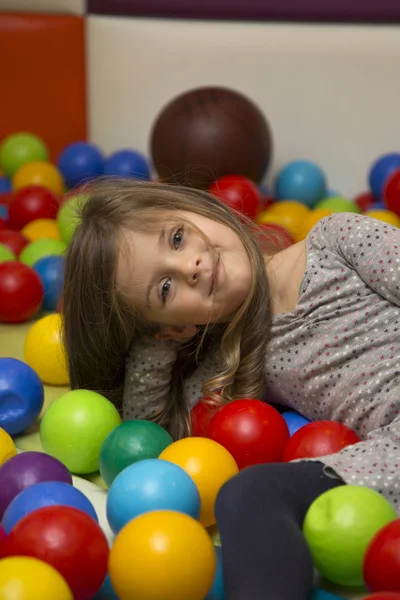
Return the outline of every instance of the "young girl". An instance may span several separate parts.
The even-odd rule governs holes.
[[[121,409],[125,419],[144,418],[159,422],[177,439],[190,434],[190,410],[203,395],[225,402],[242,397],[265,399],[295,409],[308,418],[337,420],[353,428],[364,441],[334,454],[312,461],[254,466],[243,471],[222,488],[215,508],[222,543],[226,600],[307,600],[312,585],[313,571],[310,553],[301,531],[307,508],[325,490],[348,483],[368,486],[380,492],[400,510],[400,418],[400,229],[361,215],[338,213],[321,220],[303,241],[276,253],[250,224],[205,192],[157,184],[110,180],[90,184],[78,227],[68,249],[64,296],[65,339],[72,388],[88,388],[104,394]]]

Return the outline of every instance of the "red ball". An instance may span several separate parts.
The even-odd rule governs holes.
[[[8,223],[4,218],[0,217],[0,231],[9,228],[9,224]]]
[[[15,193],[14,198],[9,208],[9,220],[11,227],[20,230],[28,223],[34,220],[43,218],[52,219],[56,218],[59,208],[59,199],[54,193],[44,187],[31,185],[24,188]]]
[[[397,169],[387,180],[384,187],[383,194],[387,208],[393,212],[400,216],[400,169]]]
[[[21,233],[15,230],[7,229],[0,229],[0,243],[6,246],[18,257],[23,248],[29,243],[30,243],[28,239],[24,237]]]
[[[101,587],[106,575],[109,550],[108,543],[104,533],[98,524],[89,516],[85,513],[72,507],[58,505],[45,507],[31,512],[17,523],[1,547],[0,555],[4,557],[17,556],[31,556],[46,562],[52,566],[64,577],[72,592],[75,600],[90,600]]]
[[[285,420],[275,408],[268,404],[259,400],[250,399],[234,400],[222,407],[211,420],[209,431],[209,437],[223,446],[231,453],[240,469],[255,464],[281,461],[283,452],[289,438],[289,431]]]
[[[354,201],[356,205],[360,208],[362,212],[366,212],[368,210],[375,204],[376,200],[372,193],[368,191],[365,192],[360,194],[354,198]]]
[[[221,408],[221,404],[206,398],[201,400],[195,405],[191,411],[191,416],[192,436],[201,437],[208,437],[209,427],[211,421],[215,414]]]
[[[218,198],[230,207],[243,213],[250,218],[255,218],[262,204],[262,197],[258,187],[253,181],[245,177],[237,175],[228,175],[222,177],[213,183],[209,189],[209,192]]]
[[[283,249],[293,245],[295,241],[289,232],[282,226],[278,224],[272,223],[266,223],[262,224],[258,224],[257,226],[265,235],[260,236],[266,240],[261,242],[263,246],[267,246],[267,252],[275,251]]]
[[[382,528],[374,537],[371,541],[368,547],[364,558],[363,571],[364,580],[368,588],[372,591],[396,591],[400,592],[400,519],[397,519]]]
[[[2,526],[0,524],[0,548],[2,544],[5,540],[7,536]]]
[[[351,429],[343,424],[326,420],[320,420],[306,425],[300,428],[290,439],[285,449],[283,456],[283,461],[288,462],[292,460],[303,458],[311,458],[318,457],[338,452],[347,446],[361,441],[358,435]]]
[[[7,323],[20,323],[28,320],[38,313],[40,308],[44,294],[44,289],[39,276],[32,268],[18,261],[7,261],[0,264],[0,322]]]
[[[392,592],[387,592],[379,592],[363,597],[362,600],[400,600],[400,593]]]

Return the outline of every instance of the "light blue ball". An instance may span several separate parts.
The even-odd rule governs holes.
[[[312,590],[312,594],[311,595],[310,600],[344,600],[343,598],[331,593],[324,590],[318,589],[316,588]]]
[[[40,259],[33,265],[33,269],[38,273],[44,288],[44,295],[41,308],[44,311],[56,311],[62,294],[65,266],[65,258],[62,256],[50,255]]]
[[[379,157],[372,165],[369,172],[369,183],[370,189],[376,200],[381,200],[382,198],[384,187],[387,180],[394,171],[400,168],[400,153],[391,153]]]
[[[102,154],[98,148],[92,144],[85,142],[75,142],[68,145],[62,152],[59,157],[57,165],[63,176],[68,188],[72,188],[103,173],[104,169],[104,159]]]
[[[311,208],[318,202],[325,197],[327,192],[325,175],[320,167],[311,161],[299,160],[287,164],[278,174],[275,185],[275,196],[280,200],[296,200]]]
[[[106,508],[107,518],[112,531],[116,534],[131,520],[144,513],[155,510],[173,510],[184,513],[196,519],[199,519],[201,503],[197,487],[192,479],[181,467],[170,462],[159,459],[146,459],[133,464],[124,469],[114,480],[109,489]]]
[[[289,429],[290,437],[299,429],[305,425],[309,424],[310,420],[307,419],[295,411],[291,410],[283,411],[282,415],[286,422]]]
[[[43,481],[26,488],[17,495],[8,506],[3,516],[2,525],[7,535],[21,519],[35,510],[49,506],[53,506],[60,505],[73,507],[86,513],[98,523],[97,513],[89,500],[81,491],[69,484],[57,481]]]
[[[145,157],[139,152],[131,150],[121,150],[114,153],[106,159],[105,163],[104,174],[106,175],[132,178],[142,180],[150,180],[150,171],[148,163]]]
[[[213,584],[211,589],[205,599],[206,600],[225,600],[224,584],[223,579],[222,555],[222,551],[220,547],[215,547],[217,562],[216,572],[214,578]]]

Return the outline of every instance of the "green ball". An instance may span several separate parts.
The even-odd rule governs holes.
[[[103,396],[95,392],[84,390],[73,390],[57,398],[49,407],[43,416],[40,428],[40,438],[45,452],[60,460],[74,474],[89,474],[99,470],[99,458],[102,445],[110,432],[121,424],[121,418],[115,406]]]
[[[377,492],[367,487],[352,485],[343,485],[325,492],[314,501],[307,512],[303,526],[303,532],[310,548],[315,566],[323,576],[335,583],[346,586],[358,586],[363,584],[363,560],[368,545],[376,533],[384,526],[397,518],[396,510],[384,497]]]
[[[315,205],[314,209],[326,209],[331,210],[335,212],[344,212],[361,213],[361,209],[357,204],[350,200],[345,198],[339,197],[329,197],[321,200]]]
[[[87,195],[83,194],[73,196],[62,205],[57,214],[57,224],[63,240],[68,244],[69,244],[79,223],[79,211],[87,199]]]
[[[20,167],[29,162],[38,161],[47,161],[49,157],[48,148],[42,139],[32,133],[21,132],[6,137],[0,147],[0,164],[4,172],[8,177],[12,177]]]
[[[0,243],[0,263],[10,261],[16,260],[16,257],[14,253],[5,245]]]
[[[65,242],[60,240],[54,239],[41,238],[26,245],[20,254],[19,260],[25,264],[32,267],[37,261],[44,257],[52,255],[62,255],[65,251],[67,246]]]
[[[159,425],[150,421],[138,420],[131,420],[123,423],[118,427],[112,431],[104,442],[100,454],[100,472],[106,484],[110,486],[113,481],[120,472],[130,465],[139,461],[147,459],[158,458],[162,451],[174,441],[169,433]]]

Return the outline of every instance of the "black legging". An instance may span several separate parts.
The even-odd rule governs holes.
[[[324,492],[341,484],[339,480],[323,474],[323,465],[318,462],[300,462],[296,463],[278,463],[259,465],[245,469],[224,485],[218,496],[216,504],[216,517],[221,539],[225,592],[226,600],[308,600],[313,583],[313,566],[310,552],[302,532],[302,525],[308,509],[314,500]]]

